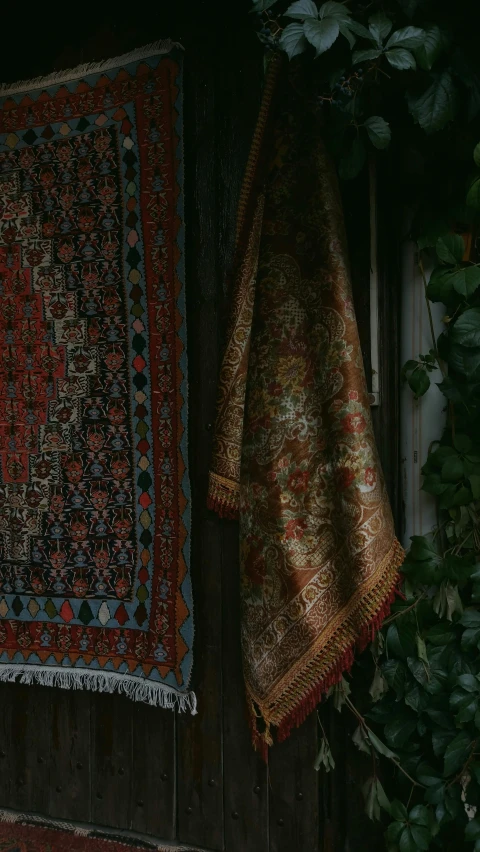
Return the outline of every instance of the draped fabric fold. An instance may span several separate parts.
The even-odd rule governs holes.
[[[376,448],[347,265],[343,222],[336,178],[314,118],[291,97],[275,62],[269,76],[242,194],[230,329],[219,381],[219,403],[209,489],[209,504],[224,516],[240,516],[242,643],[245,682],[256,740],[272,744],[271,725],[275,726],[280,741],[311,712],[324,694],[352,665],[355,648],[369,641],[387,613],[395,594],[403,552],[395,537],[393,521]],[[272,99],[275,78],[281,77],[280,92]]]

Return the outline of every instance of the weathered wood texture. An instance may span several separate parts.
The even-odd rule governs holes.
[[[245,712],[239,641],[239,607],[238,530],[235,523],[221,523],[205,506],[208,460],[215,409],[215,395],[226,308],[225,279],[231,257],[237,197],[257,111],[262,70],[261,54],[250,33],[251,20],[240,2],[235,25],[226,22],[224,4],[205,0],[195,3],[156,4],[145,8],[142,23],[134,25],[115,4],[104,4],[91,16],[81,15],[73,28],[33,8],[27,22],[19,8],[2,21],[2,30],[20,34],[18,40],[6,41],[0,57],[0,80],[15,80],[115,55],[168,34],[185,44],[185,137],[189,359],[190,367],[190,456],[193,504],[192,566],[196,629],[194,687],[198,695],[199,714],[192,718],[137,705],[125,698],[17,685],[0,685],[0,806],[121,829],[130,829],[167,840],[193,844],[215,852],[335,852],[383,849],[383,841],[363,815],[360,786],[369,771],[352,746],[344,718],[324,707],[321,715],[335,751],[337,771],[328,777],[313,770],[319,735],[314,715],[285,743],[273,749],[267,767],[252,750]],[[364,181],[350,186],[345,197],[355,296],[367,372],[369,347],[368,260],[368,196]],[[382,295],[382,358],[386,395],[375,417],[387,477],[394,501],[397,487],[397,448],[393,440],[396,411],[395,306]]]

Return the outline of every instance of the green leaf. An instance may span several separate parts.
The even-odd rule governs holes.
[[[437,785],[441,781],[441,777],[437,770],[433,769],[427,762],[423,762],[418,765],[417,771],[417,777],[420,783],[428,787]]]
[[[414,712],[418,714],[425,710],[428,703],[429,698],[425,691],[417,684],[405,693],[404,700],[406,705],[411,708]]]
[[[341,680],[333,687],[333,704],[336,710],[340,713],[346,701],[346,699],[351,692],[350,686],[343,676],[342,676]]]
[[[472,296],[480,285],[480,268],[477,266],[469,266],[460,269],[451,274],[452,283],[455,290],[461,295],[468,297]]]
[[[285,13],[286,17],[303,20],[308,17],[318,18],[318,9],[316,3],[311,0],[297,0],[289,6]]]
[[[389,659],[382,666],[382,674],[388,685],[393,689],[398,699],[403,694],[404,690],[406,670],[404,665],[399,659]]]
[[[368,29],[353,19],[348,19],[348,25],[352,32],[359,37],[364,38],[371,42],[373,41],[372,35]]]
[[[323,766],[326,772],[335,769],[335,764],[328,741],[325,737],[321,738],[320,748],[314,763],[314,768],[317,772]]]
[[[436,496],[441,495],[445,491],[448,486],[444,483],[442,483],[441,478],[439,474],[434,473],[426,477],[425,478],[422,485],[422,490],[426,492]]]
[[[469,722],[474,719],[478,706],[478,696],[469,694],[465,697],[458,708],[458,711],[455,716],[455,720],[458,725]]]
[[[290,59],[302,53],[308,45],[308,42],[304,33],[303,25],[298,23],[293,23],[285,27],[279,40],[279,45],[281,49],[285,51]]]
[[[272,7],[277,0],[253,0],[253,7],[251,11],[255,13],[260,13]]]
[[[417,633],[416,638],[417,654],[419,659],[426,663],[428,666],[429,662],[428,660],[427,653],[426,644],[423,638]]]
[[[359,174],[363,167],[366,159],[366,149],[361,139],[357,136],[353,141],[352,145],[348,154],[340,160],[339,169],[340,177],[345,180],[353,179]]]
[[[367,62],[367,61],[374,60],[381,55],[381,51],[376,49],[367,49],[363,50],[359,50],[354,52],[352,56],[352,62],[354,65]]]
[[[337,0],[328,0],[320,7],[319,14],[320,19],[331,17],[341,19],[345,19],[350,16],[350,12],[344,4],[336,1]]]
[[[480,687],[479,682],[475,676],[471,674],[463,674],[458,677],[458,684],[465,690],[469,692],[480,692]]]
[[[470,750],[472,739],[467,731],[461,731],[446,748],[444,758],[444,776],[447,777],[452,775],[457,772],[462,767],[465,762]]]
[[[427,297],[433,302],[441,302],[445,304],[450,300],[454,292],[453,277],[451,273],[443,267],[439,267],[432,272],[427,287]]]
[[[425,536],[411,536],[411,544],[409,552],[409,556],[415,561],[424,561],[438,558],[437,550]]]
[[[414,844],[413,849],[418,850],[428,850],[430,846],[431,836],[431,832],[429,828],[423,826],[411,825],[410,830],[411,837]],[[400,843],[400,850],[403,851]],[[409,847],[405,847],[406,850]]]
[[[464,611],[460,620],[460,624],[466,628],[475,629],[480,629],[480,612],[476,609],[469,609],[464,610]]]
[[[452,342],[463,347],[470,347],[475,348],[480,347],[480,308],[469,308],[456,320],[450,333]]]
[[[455,100],[456,92],[452,77],[449,71],[445,71],[435,76],[431,85],[420,97],[411,95],[407,98],[410,112],[415,120],[427,134],[441,130],[454,116]]]
[[[383,11],[379,11],[371,16],[368,20],[369,29],[373,37],[378,44],[382,45],[384,41],[388,36],[391,31],[393,24]]]
[[[454,737],[454,733],[450,730],[446,729],[442,730],[438,729],[432,733],[432,746],[434,754],[438,758],[443,757],[444,754],[447,747]]]
[[[425,394],[428,390],[431,384],[430,379],[425,369],[418,367],[407,379],[409,386],[414,393],[417,399]]]
[[[339,25],[340,33],[348,40],[351,50],[355,46],[356,40],[355,36],[351,30],[350,25],[350,20],[339,20]]]
[[[423,70],[430,71],[436,61],[442,52],[445,42],[444,36],[437,25],[430,25],[425,28],[424,34],[424,38],[421,45],[416,50],[416,55],[418,63]]]
[[[464,474],[464,466],[463,462],[459,456],[450,456],[445,462],[442,468],[441,475],[444,482],[452,483],[460,481]]]
[[[352,736],[352,740],[357,747],[360,751],[370,755],[371,753],[371,747],[368,741],[364,727],[361,725],[359,725]]]
[[[428,629],[425,635],[428,641],[433,645],[440,647],[448,644],[455,640],[455,635],[451,628],[451,625],[440,623],[433,626]]]
[[[385,756],[392,759],[396,759],[396,755],[372,732],[370,728],[367,728],[368,738],[373,748],[379,753]]]
[[[381,699],[384,693],[388,691],[388,685],[384,678],[382,673],[380,669],[376,666],[374,677],[369,689],[369,693],[371,697],[373,702],[375,703]]]
[[[471,440],[469,436],[465,434],[460,432],[456,432],[454,437],[453,444],[455,448],[459,453],[464,454],[468,454],[471,450],[473,445]]]
[[[437,254],[440,260],[449,265],[455,265],[462,260],[465,250],[464,242],[461,236],[457,234],[448,234],[443,237],[439,238],[436,245]]]
[[[377,795],[376,778],[372,777],[364,784],[362,790],[365,800],[365,812],[371,821],[380,820],[381,813]]]
[[[391,132],[389,124],[381,116],[372,116],[364,122],[364,126],[366,129],[371,142],[378,149],[383,149],[387,148],[391,140]]]
[[[400,659],[406,660],[409,657],[414,655],[415,651],[415,637],[416,631],[414,626],[410,623],[402,624],[398,627],[399,619],[389,625],[386,638],[388,651]]]
[[[400,822],[406,822],[408,819],[408,813],[406,808],[404,804],[398,800],[393,800],[390,806],[390,810],[392,817],[396,820]]]
[[[409,821],[414,825],[426,827],[430,826],[430,817],[428,809],[424,805],[418,804],[410,811],[409,816]]]
[[[474,154],[473,155],[475,163],[479,168],[480,166],[480,141],[476,146],[474,150]]]
[[[416,727],[417,723],[416,717],[412,717],[410,713],[402,713],[402,715],[395,716],[385,727],[384,732],[389,744],[396,749],[402,748],[406,743]]]
[[[477,648],[480,641],[480,624],[478,628],[469,628],[464,631],[462,635],[461,642],[461,646],[462,650],[466,651],[472,648]]]
[[[402,48],[398,48],[384,52],[390,65],[397,70],[415,70],[416,66],[416,62],[413,54],[409,50]]]
[[[480,836],[480,819],[471,819],[468,823],[465,829],[465,839],[468,841],[472,841],[477,840]]]
[[[414,49],[422,45],[425,35],[425,30],[415,27],[410,26],[405,28],[395,31],[390,37],[386,45],[386,49],[392,49],[393,47],[397,47],[409,49]]]
[[[308,40],[315,48],[317,57],[328,50],[336,40],[340,32],[338,21],[333,18],[325,18],[322,20],[317,20],[313,18],[307,18],[304,23],[304,33]]]
[[[480,178],[475,178],[471,184],[467,193],[466,202],[469,207],[477,211],[480,210]]]

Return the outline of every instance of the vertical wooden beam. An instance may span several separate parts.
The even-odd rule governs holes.
[[[48,756],[49,770],[47,790],[47,806],[44,812],[54,817],[82,822],[89,822],[91,818],[91,757],[90,722],[91,706],[95,699],[90,693],[53,689],[42,689],[50,698],[50,752]],[[42,736],[39,731],[36,744],[37,750],[42,747]]]
[[[175,713],[138,703],[131,710],[133,724],[132,747],[132,758],[129,770],[131,778],[131,828],[135,831],[173,840],[176,832],[175,815]]]
[[[126,829],[130,828],[132,799],[131,795],[132,773],[132,703],[127,697],[114,694],[92,695],[91,732],[92,757],[91,764],[91,819],[94,824]]]
[[[314,712],[300,728],[293,731],[291,735],[285,742],[270,749],[269,764],[269,800],[270,852],[292,852],[292,850],[308,850],[308,852],[318,852],[320,836],[319,823],[319,798],[318,775],[313,766],[317,751],[317,718]]]
[[[206,499],[212,430],[215,414],[218,361],[218,284],[216,264],[217,237],[215,187],[216,176],[214,75],[208,43],[198,45],[198,55],[186,57],[186,99],[191,106],[185,121],[186,185],[190,201],[187,207],[189,242],[187,265],[188,342],[190,401],[189,447],[193,513],[191,559],[195,606],[194,683],[198,701],[198,716],[179,715],[177,727],[178,836],[181,842],[201,845],[217,851],[223,849],[223,782],[222,721],[223,699],[221,660],[222,648],[221,623],[221,599],[222,591],[220,522],[206,509]]]

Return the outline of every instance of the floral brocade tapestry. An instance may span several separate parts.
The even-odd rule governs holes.
[[[180,52],[164,41],[118,59],[3,88],[0,97],[0,679],[124,693],[155,705],[195,709],[195,697],[189,690],[193,636],[189,557],[189,484],[186,463],[187,394],[183,238],[182,77]]]
[[[280,741],[312,711],[325,692],[352,666],[354,649],[370,640],[393,600],[403,553],[397,540],[373,434],[369,402],[347,267],[342,214],[335,175],[314,120],[301,102],[298,110],[282,76],[278,84],[276,63],[267,78],[263,102],[241,196],[231,324],[220,379],[218,412],[209,493],[210,505],[224,515],[240,517],[240,539],[243,665],[254,737],[259,745],[272,744],[272,725]]]

